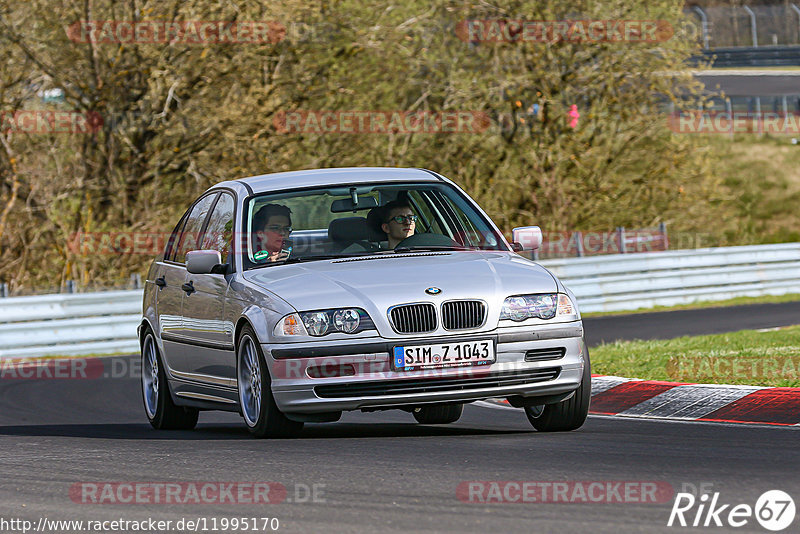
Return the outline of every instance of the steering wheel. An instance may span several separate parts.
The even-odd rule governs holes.
[[[443,246],[462,247],[462,245],[442,234],[434,233],[418,233],[410,236],[399,242],[395,248],[405,247],[426,246]]]

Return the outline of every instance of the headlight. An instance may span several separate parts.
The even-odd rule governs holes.
[[[337,310],[333,315],[333,323],[337,330],[347,333],[354,333],[358,328],[361,321],[358,310],[354,309],[345,309],[343,310]]]
[[[352,334],[367,330],[374,330],[375,326],[367,312],[359,308],[340,308],[296,313],[288,315],[279,321],[275,328],[275,334],[282,336],[309,336],[318,337],[337,332]]]
[[[330,324],[330,320],[326,312],[313,312],[301,314],[301,317],[308,333],[313,336],[321,336],[327,333]]]
[[[500,320],[508,320],[519,322],[532,318],[537,318],[547,320],[564,316],[576,316],[575,308],[567,294],[536,294],[534,295],[519,295],[506,298],[501,311]]]

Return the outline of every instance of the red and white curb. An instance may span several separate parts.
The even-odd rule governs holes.
[[[592,375],[592,384],[590,413],[628,417],[735,423],[751,423],[790,426],[800,426],[800,388],[699,384],[693,384],[633,379],[614,376]],[[508,405],[503,399],[500,403]]]

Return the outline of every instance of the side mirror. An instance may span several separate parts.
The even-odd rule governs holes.
[[[186,259],[186,267],[188,272],[194,274],[225,274],[226,266],[222,264],[221,255],[219,251],[213,250],[195,250],[187,252]]]
[[[527,227],[520,227],[512,229],[512,248],[514,251],[531,250],[536,250],[541,246],[543,238],[541,229],[537,226],[529,226]]]

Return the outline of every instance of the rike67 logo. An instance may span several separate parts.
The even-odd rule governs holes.
[[[711,495],[706,493],[696,497],[691,493],[677,493],[671,512],[667,526],[696,527],[731,527],[736,528],[751,525],[753,519],[764,528],[771,531],[781,531],[790,526],[794,520],[796,511],[795,504],[791,496],[780,490],[769,490],[760,495],[753,506],[744,503],[734,504],[720,502],[720,492],[715,492]]]

